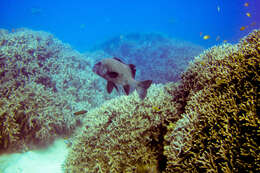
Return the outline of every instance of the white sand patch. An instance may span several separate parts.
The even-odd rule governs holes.
[[[54,144],[46,149],[30,151],[24,153],[20,153],[4,155],[0,156],[0,173],[62,173],[62,164],[65,159],[68,152],[68,149],[63,139],[59,139],[54,142]]]

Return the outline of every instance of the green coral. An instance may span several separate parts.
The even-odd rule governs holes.
[[[259,105],[259,90],[260,30],[256,30],[235,45],[225,44],[213,47],[199,56],[192,62],[179,83],[169,83],[165,85],[152,85],[145,100],[141,101],[136,93],[111,100],[96,108],[100,103],[113,97],[103,93],[104,89],[103,84],[91,71],[92,60],[72,50],[45,32],[35,32],[24,29],[11,34],[4,30],[0,30],[0,90],[1,94],[0,105],[0,151],[33,148],[37,145],[44,145],[60,135],[71,134],[80,119],[83,125],[77,132],[64,166],[65,172],[260,172],[260,149],[259,144],[260,118],[257,113]],[[84,109],[90,110],[83,119],[74,117],[73,112]]]
[[[186,88],[187,95],[184,113],[181,115],[184,117],[177,122],[185,120],[189,122],[183,125],[182,129],[167,126],[169,130],[165,136],[167,143],[164,148],[164,153],[168,159],[166,172],[258,172],[260,169],[260,149],[259,144],[260,118],[257,112],[257,104],[259,96],[258,86],[259,88],[260,32],[258,29],[246,37],[237,45],[223,45],[228,48],[218,47],[214,47],[202,54],[183,76],[182,86],[180,88]],[[177,137],[182,136],[182,141]],[[176,148],[176,141],[178,144]]]
[[[48,33],[40,31],[37,32],[26,29],[19,29],[10,33],[6,30],[0,30],[0,120],[1,124],[0,129],[0,152],[5,151],[10,151],[25,150],[36,146],[49,144],[57,136],[70,134],[80,122],[81,116],[74,117],[73,113],[80,110],[88,110],[98,105],[105,100],[111,99],[113,95],[109,96],[104,91],[103,82],[98,82],[99,78],[92,73],[91,67],[94,62],[87,56],[80,54],[58,40]]]
[[[65,172],[135,172],[133,171],[142,172],[150,170],[157,171],[161,170],[165,164],[165,158],[162,154],[163,145],[162,144],[163,137],[162,135],[166,130],[162,123],[173,105],[171,105],[169,94],[164,91],[162,86],[158,85],[158,86],[153,85],[149,90],[147,98],[143,101],[140,100],[136,92],[129,96],[124,96],[107,102],[100,107],[91,111],[87,114],[83,128],[80,133],[76,138],[68,156],[64,166]]]
[[[89,112],[84,120],[83,127],[77,135],[64,165],[65,172],[184,172],[258,172],[260,167],[260,156],[259,140],[260,122],[257,112],[259,101],[259,57],[260,30],[253,32],[235,45],[225,44],[211,48],[198,56],[183,75],[180,83],[169,83],[163,86],[153,85],[149,90],[147,98],[142,103],[137,97],[136,93],[127,97],[125,96],[112,100]]]
[[[8,98],[4,97],[1,98],[1,104],[0,117],[2,124],[0,128],[0,133],[3,140],[1,140],[0,145],[1,150],[7,150],[11,151],[16,150],[25,150],[34,146],[45,145],[49,143],[56,137],[60,135],[70,134],[75,128],[76,120],[70,114],[70,110],[60,108],[59,105],[64,105],[68,104],[66,100],[60,95],[56,93],[52,93],[51,90],[46,89],[41,85],[33,82],[28,84],[24,87],[20,87],[14,91],[12,93]],[[67,117],[63,116],[66,115]]]

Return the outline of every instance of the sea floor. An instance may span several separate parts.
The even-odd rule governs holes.
[[[59,139],[54,142],[51,146],[46,149],[36,150],[30,151],[23,153],[19,153],[4,155],[0,156],[0,173],[54,173],[62,173],[62,164],[64,161],[68,152],[68,149],[66,144],[65,144],[63,139]]]

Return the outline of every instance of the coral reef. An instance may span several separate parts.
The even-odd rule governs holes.
[[[136,76],[137,79],[140,80],[154,79],[154,83],[158,83],[175,82],[180,79],[180,74],[185,71],[188,65],[188,62],[193,59],[193,57],[198,55],[203,51],[203,47],[187,42],[173,39],[158,33],[141,34],[137,33],[130,34],[126,34],[110,39],[96,48],[101,49],[111,56],[119,57],[121,59],[125,62],[135,64],[138,70]]]
[[[18,29],[14,32],[9,33],[6,29],[0,31],[0,72],[0,120],[1,124],[0,129],[0,151],[15,150],[23,150],[27,148],[31,148],[36,145],[43,145],[47,144],[55,138],[60,135],[70,134],[72,132],[82,116],[75,117],[73,113],[80,110],[88,110],[113,97],[113,95],[109,95],[103,92],[105,83],[92,73],[91,68],[93,62],[92,58],[85,56],[73,50],[67,45],[56,39],[50,34],[43,32],[37,32],[26,29]]]
[[[165,85],[152,85],[144,102],[137,99],[136,92],[129,96],[124,96],[108,101],[101,106],[88,112],[82,127],[75,138],[64,166],[64,170],[69,173],[74,172],[259,172],[260,168],[260,144],[259,140],[260,122],[257,110],[259,99],[259,93],[258,88],[259,84],[260,36],[260,29],[253,32],[235,45],[225,44],[213,47],[195,58],[183,75],[180,83],[169,83]]]
[[[260,29],[253,32],[242,40],[236,45],[224,45],[212,48],[201,54],[182,77],[182,83],[174,93],[185,93],[184,96],[178,96],[174,99],[179,102],[185,107],[182,111],[182,119],[178,120],[175,124],[168,125],[165,137],[164,155],[167,156],[167,167],[165,172],[259,172],[260,168],[260,143],[259,139],[260,121],[259,113],[257,115],[257,101],[259,104],[259,93],[258,89],[259,85],[260,39]]]
[[[104,52],[81,54],[72,50],[69,46],[63,44],[48,33],[31,31],[27,29],[21,29],[11,33],[5,30],[0,30],[0,123],[0,152],[29,149],[48,144],[56,137],[71,134],[80,125],[72,142],[68,156],[63,166],[65,172],[200,172],[260,172],[260,143],[259,139],[260,119],[258,112],[259,104],[259,92],[260,30],[255,30],[235,45],[225,44],[213,47],[205,51],[191,62],[188,68],[182,75],[179,83],[154,84],[149,88],[147,96],[143,101],[139,99],[135,90],[130,96],[122,96],[111,100],[115,95],[109,95],[104,92],[104,82],[91,72],[91,67],[94,63],[94,60],[104,56]],[[157,36],[154,40],[161,40]],[[131,51],[126,51],[126,55]],[[173,64],[171,68],[176,68]],[[174,77],[171,81],[176,81]]]
[[[42,85],[31,82],[24,87],[20,87],[11,92],[10,96],[6,97],[1,97],[1,101],[0,120],[1,120],[0,133],[1,138],[0,145],[1,150],[8,150],[6,149],[15,150],[25,150],[31,148],[38,145],[45,145],[49,143],[56,137],[60,135],[64,135],[69,134],[74,130],[76,123],[76,118],[73,118],[71,114],[71,110],[67,109],[62,109],[62,107],[69,104],[60,94],[52,93],[50,89],[45,89]]]
[[[161,125],[173,105],[171,105],[169,94],[166,93],[161,85],[152,85],[148,93],[148,97],[142,102],[138,97],[136,91],[129,96],[122,96],[117,99],[111,100],[102,105],[102,106],[91,111],[86,116],[84,125],[77,137],[75,137],[74,143],[70,150],[69,154],[64,165],[65,172],[142,172],[149,171],[159,172],[165,164],[165,159],[162,153],[163,146],[162,143],[163,137],[161,134],[165,133],[165,128]]]

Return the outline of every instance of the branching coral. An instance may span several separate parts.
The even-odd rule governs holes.
[[[259,135],[260,119],[257,113],[259,98],[258,85],[259,87],[260,30],[253,32],[235,45],[224,44],[207,50],[192,62],[188,70],[183,74],[180,83],[169,83],[164,86],[158,85],[152,85],[145,100],[139,100],[136,92],[128,96],[123,96],[109,101],[99,107],[89,111],[83,121],[83,125],[74,141],[64,166],[65,172],[195,172],[260,172],[260,161]],[[75,128],[77,118],[72,115],[74,111],[93,108],[103,101],[111,98],[103,93],[102,85],[90,71],[91,61],[84,60],[80,54],[74,52],[47,34],[24,30],[9,34],[5,31],[0,31],[0,85],[1,98],[0,103],[0,149],[25,149],[34,145],[47,143],[60,134],[69,133]]]
[[[123,96],[117,99],[112,100],[106,103],[99,108],[93,110],[87,114],[82,132],[76,138],[65,163],[65,172],[132,172],[137,171],[141,172],[145,170],[152,170],[155,172],[161,170],[165,164],[165,159],[162,154],[163,145],[162,147],[163,134],[165,130],[162,123],[169,113],[172,106],[168,96],[169,96],[162,88],[162,86],[157,86],[153,85],[149,90],[147,99],[143,102],[138,98],[137,93],[135,93],[130,96]]]
[[[183,116],[177,123],[186,119],[190,122],[185,124],[181,130],[178,125],[172,126],[168,125],[168,131],[164,139],[169,142],[164,148],[164,154],[168,157],[167,166],[167,172],[258,172],[260,169],[260,159],[259,136],[260,118],[257,114],[257,99],[259,96],[257,89],[259,85],[260,37],[260,31],[258,30],[245,37],[238,45],[223,45],[228,48],[218,47],[214,47],[200,56],[198,61],[194,63],[183,76],[182,84],[179,90],[187,92],[187,96]]]
[[[31,148],[39,144],[46,144],[59,135],[70,134],[75,127],[78,117],[73,116],[73,112],[84,109],[89,109],[98,105],[102,102],[113,97],[105,93],[101,82],[98,82],[97,78],[91,71],[91,61],[86,57],[75,51],[55,38],[50,34],[43,32],[38,32],[25,29],[19,29],[15,32],[9,33],[5,30],[0,30],[0,120],[1,124],[0,129],[0,151],[13,150]]]
[[[0,115],[2,124],[0,128],[1,136],[4,138],[1,141],[0,146],[1,150],[23,150],[27,148],[31,148],[35,146],[44,145],[50,143],[53,139],[59,135],[63,135],[71,133],[75,127],[76,123],[76,119],[72,117],[70,110],[63,109],[58,105],[64,105],[68,104],[61,95],[52,93],[51,90],[45,90],[43,86],[35,83],[29,83],[25,87],[21,87],[12,92],[12,93],[8,98],[4,97],[1,98],[1,102],[2,102]],[[70,118],[70,121],[65,120]]]
[[[259,99],[259,55],[260,31],[255,31],[236,45],[226,44],[214,47],[206,51],[194,60],[183,75],[180,83],[169,83],[162,87],[152,86],[145,101],[141,102],[137,100],[136,95],[124,96],[106,103],[100,107],[88,113],[82,130],[76,138],[64,166],[65,172],[154,172],[180,172],[258,172],[260,167],[259,160],[259,133],[260,121],[257,112],[257,103]]]

